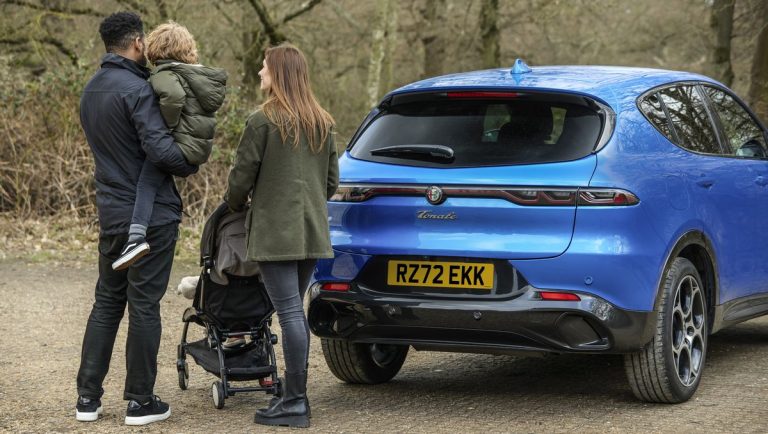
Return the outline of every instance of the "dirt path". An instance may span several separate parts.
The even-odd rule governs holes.
[[[388,384],[369,387],[345,385],[334,378],[325,365],[317,339],[312,342],[309,391],[314,415],[311,431],[320,432],[637,432],[768,432],[768,317],[736,326],[713,337],[702,385],[692,402],[674,406],[637,403],[626,386],[621,357],[554,356],[543,359],[461,354],[411,352],[400,375]],[[104,417],[95,423],[79,423],[74,420],[75,382],[82,335],[90,308],[96,275],[93,269],[4,260],[0,265],[0,332],[2,347],[0,354],[0,430],[11,432],[124,432],[128,429],[122,425],[126,403],[121,400],[124,375],[124,344],[126,327],[123,323],[116,345],[112,367],[105,384]],[[173,414],[170,420],[130,431],[165,432],[221,432],[270,431],[252,423],[253,411],[268,401],[266,394],[245,394],[228,399],[224,410],[214,410],[208,391],[214,378],[192,363],[190,389],[183,392],[178,389],[175,367],[175,347],[180,336],[182,312],[189,302],[169,291],[162,303],[164,326],[156,393],[172,405]],[[178,265],[174,271],[172,285],[183,275],[195,274],[197,269],[190,265]]]

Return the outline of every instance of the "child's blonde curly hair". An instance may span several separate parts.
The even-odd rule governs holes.
[[[163,60],[167,59],[189,64],[196,64],[198,61],[198,55],[196,43],[192,35],[187,28],[173,21],[159,25],[150,32],[146,39],[146,57],[153,65],[159,60]]]

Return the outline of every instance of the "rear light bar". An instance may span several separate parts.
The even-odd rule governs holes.
[[[549,291],[545,292],[543,291],[538,293],[542,300],[553,301],[581,301],[580,297],[574,293],[564,292],[553,292]]]
[[[349,291],[351,287],[350,283],[342,282],[325,282],[320,285],[320,290],[326,291],[345,292]]]
[[[441,187],[444,197],[478,197],[503,199],[519,205],[536,206],[627,206],[638,204],[639,200],[633,193],[619,189],[577,188],[572,189],[526,188],[496,188],[474,187]],[[331,202],[362,202],[377,196],[389,195],[408,196],[425,196],[430,186],[376,186],[354,185],[341,185],[330,199]]]

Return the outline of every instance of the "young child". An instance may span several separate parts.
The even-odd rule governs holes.
[[[149,62],[156,66],[149,80],[158,97],[161,113],[176,142],[189,163],[195,165],[204,164],[210,155],[216,123],[215,113],[224,102],[227,77],[226,71],[197,64],[198,58],[196,42],[187,28],[173,21],[157,26],[146,38],[146,55]],[[138,180],[134,210],[129,231],[129,238],[119,257],[111,266],[116,270],[124,270],[149,252],[150,246],[145,240],[147,228],[151,217],[157,188],[169,176],[145,160]]]

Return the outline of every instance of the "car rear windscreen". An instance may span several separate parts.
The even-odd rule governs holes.
[[[569,95],[541,94],[517,94],[509,98],[480,98],[450,97],[450,93],[396,98],[368,124],[352,145],[351,155],[358,159],[404,165],[431,167],[468,167],[514,165],[569,161],[581,158],[595,150],[605,122],[598,106],[586,98]]]

